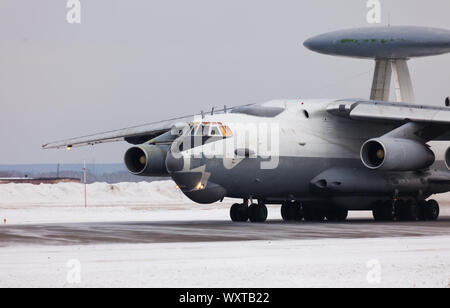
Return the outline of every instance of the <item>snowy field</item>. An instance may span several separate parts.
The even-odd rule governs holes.
[[[235,242],[110,245],[43,247],[10,247],[0,249],[0,287],[183,287],[362,287],[450,287],[450,237],[429,237],[431,238],[328,240],[285,241],[267,242],[263,241]],[[70,277],[76,263],[80,279],[74,282]]]
[[[126,221],[201,220],[224,220],[229,219],[229,209],[235,200],[225,199],[223,203],[218,203],[211,205],[200,205],[192,202],[177,189],[173,181],[158,181],[152,182],[110,184],[102,183],[91,184],[87,186],[87,208],[84,207],[84,188],[83,184],[67,183],[52,185],[12,184],[0,185],[0,219],[3,224],[5,218],[8,224],[28,224],[74,222]],[[450,215],[450,194],[435,197],[442,204],[442,215]],[[269,206],[269,219],[281,219],[279,206]],[[350,218],[357,217],[372,218],[371,212],[350,212]]]
[[[0,185],[0,218],[2,222],[6,219],[8,224],[25,224],[46,223],[108,221],[133,221],[138,220],[145,221],[160,220],[195,219],[199,218],[207,219],[218,216],[215,211],[228,208],[228,204],[224,206],[219,204],[205,206],[197,205],[184,196],[181,191],[177,189],[174,181],[159,181],[151,182],[110,184],[102,183],[91,184],[87,186],[87,208],[85,208],[84,193],[84,185],[73,183],[64,183],[52,185],[10,184]],[[181,211],[183,215],[176,215]]]
[[[0,248],[0,287],[267,287],[450,287],[450,240],[450,236],[364,239],[334,239],[222,242],[198,242],[139,244],[117,244],[70,246],[54,246],[13,244]],[[225,200],[223,204],[207,205],[197,205],[186,199],[171,181],[149,183],[93,184],[88,186],[88,209],[84,208],[83,185],[75,184],[41,185],[12,184],[0,185],[0,228],[15,225],[50,223],[128,221],[185,221],[196,220],[223,221],[228,219],[229,206],[234,200]],[[450,195],[444,195],[437,198],[443,206],[443,215],[450,215]],[[279,207],[270,206],[270,219],[280,219]],[[353,213],[351,217],[370,217],[370,213]],[[7,219],[7,224],[3,225],[3,219]]]

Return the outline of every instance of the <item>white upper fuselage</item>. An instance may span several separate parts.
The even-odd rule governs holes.
[[[228,155],[235,156],[236,149],[249,149],[251,153],[263,156],[273,156],[275,151],[279,156],[292,157],[342,158],[358,159],[361,145],[369,139],[382,134],[392,129],[391,125],[375,123],[369,123],[349,120],[341,117],[334,116],[327,112],[326,107],[336,100],[306,100],[298,99],[294,100],[277,100],[255,105],[255,107],[266,108],[281,108],[285,110],[273,117],[251,115],[243,113],[231,113],[207,115],[200,122],[219,122],[231,128],[234,137],[217,142],[230,144],[226,148],[230,151]],[[198,155],[200,151],[208,157],[221,155],[222,148],[215,142],[183,152],[186,156]],[[269,138],[264,138],[266,127],[269,135],[272,129],[278,130],[278,139],[275,143]],[[254,137],[263,129],[262,136]],[[269,143],[278,148],[274,149]]]

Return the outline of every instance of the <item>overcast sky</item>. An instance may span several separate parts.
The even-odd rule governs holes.
[[[331,57],[312,53],[301,45],[310,36],[343,28],[366,26],[366,0],[318,0],[312,1],[288,0],[82,0],[82,24],[70,25],[66,20],[66,0],[0,0],[0,100],[1,107],[0,130],[0,164],[33,163],[77,163],[85,159],[89,162],[121,162],[127,143],[104,145],[71,151],[41,150],[41,145],[46,142],[145,123],[226,105],[230,106],[270,100],[276,98],[324,98],[369,97],[373,67],[371,61]],[[381,0],[383,7],[383,23],[387,24],[389,14],[392,25],[414,25],[450,28],[450,2],[441,0]],[[410,61],[417,100],[424,104],[443,104],[444,98],[450,95],[450,55]]]

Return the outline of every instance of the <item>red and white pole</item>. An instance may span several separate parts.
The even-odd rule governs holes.
[[[84,160],[83,170],[84,176],[84,194],[85,208],[87,208],[87,183],[86,166],[86,161]]]

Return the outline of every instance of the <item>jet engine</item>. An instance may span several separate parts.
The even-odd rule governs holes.
[[[361,159],[364,165],[370,169],[375,170],[402,171],[413,171],[426,168],[432,165],[435,160],[435,155],[426,144],[414,140],[397,138],[384,138],[382,137],[369,140],[362,145],[361,152]]]
[[[169,176],[168,172],[166,168],[166,158],[169,148],[169,146],[143,144],[130,148],[126,153],[124,159],[125,164],[129,172],[135,175],[144,176]]]

